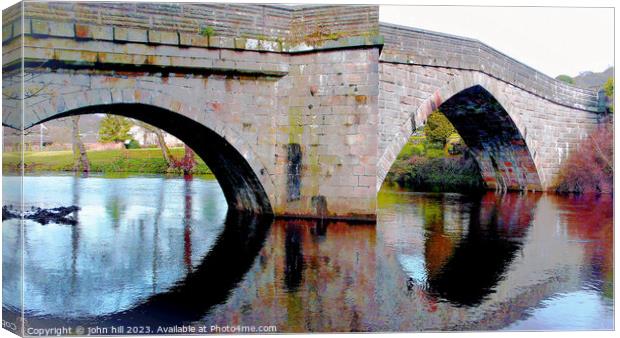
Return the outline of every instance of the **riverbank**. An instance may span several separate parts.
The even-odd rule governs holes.
[[[101,172],[105,173],[112,172],[143,173],[167,173],[167,166],[162,156],[161,150],[157,148],[143,148],[141,149],[89,151],[87,155],[89,159],[91,168],[91,172]],[[29,172],[36,171],[72,171],[74,160],[72,151],[44,151],[40,152],[24,152],[25,171]],[[18,171],[19,163],[19,153],[11,152],[3,152],[2,160],[3,170],[10,172]],[[197,155],[196,160],[195,174],[199,175],[206,174],[212,174],[210,170],[202,160]],[[174,158],[182,158],[184,153],[184,148],[170,148]]]
[[[479,192],[485,189],[477,163],[468,153],[466,149],[455,148],[451,143],[445,148],[439,145],[429,142],[425,136],[419,135],[411,138],[398,156],[387,175],[386,180],[387,184],[395,184],[402,188],[424,192]]]

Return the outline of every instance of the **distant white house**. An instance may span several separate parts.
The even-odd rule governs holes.
[[[135,125],[130,129],[130,133],[137,142],[142,146],[158,146],[157,136],[153,133],[140,126]],[[163,131],[164,139],[169,147],[183,146],[183,143],[177,138]]]

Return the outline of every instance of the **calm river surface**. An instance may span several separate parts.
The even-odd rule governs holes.
[[[23,302],[29,327],[47,327],[63,325],[147,325],[154,334],[158,325],[276,325],[279,332],[342,331],[495,330],[570,330],[613,329],[613,202],[611,196],[573,198],[539,194],[487,194],[478,198],[454,194],[423,194],[384,189],[380,192],[377,224],[264,219],[228,214],[225,199],[216,180],[197,178],[189,180],[159,176],[115,178],[56,176],[28,176],[24,178],[27,207],[79,206],[77,226],[26,222],[23,231],[24,290],[20,289],[21,258],[19,247],[22,235],[15,220],[3,221],[3,291],[5,319]],[[21,178],[7,176],[3,178],[5,204],[17,204],[20,196],[10,189]]]

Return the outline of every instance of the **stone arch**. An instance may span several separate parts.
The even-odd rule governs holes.
[[[539,169],[530,151],[533,147],[527,137],[527,128],[514,113],[515,108],[511,100],[500,89],[498,80],[481,73],[462,72],[432,94],[419,106],[415,113],[400,126],[397,133],[381,155],[378,162],[377,192],[379,190],[391,166],[415,129],[424,125],[429,114],[438,109],[445,113],[474,154],[485,182],[489,188],[512,190],[543,190]]]
[[[191,147],[206,163],[214,174],[224,193],[230,209],[259,214],[273,214],[275,187],[266,167],[249,144],[233,129],[208,116],[206,110],[199,109],[181,98],[174,98],[161,92],[153,92],[142,89],[127,88],[122,90],[116,89],[95,89],[75,93],[60,95],[29,105],[27,99],[25,105],[24,130],[41,123],[58,118],[82,114],[109,113],[137,119],[162,129],[178,138]],[[4,125],[12,125],[7,121],[3,121]]]

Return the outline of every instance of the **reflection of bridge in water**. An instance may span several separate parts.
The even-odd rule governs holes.
[[[224,230],[218,237],[215,244],[193,271],[189,271],[184,279],[166,291],[153,295],[127,310],[102,316],[73,318],[59,317],[52,315],[40,316],[31,316],[25,315],[30,325],[36,327],[50,327],[54,324],[109,327],[121,325],[133,326],[138,325],[150,325],[151,327],[180,325],[190,323],[201,319],[212,307],[225,301],[251,266],[262,246],[273,219],[234,212],[229,212],[226,217]]]
[[[171,325],[195,322],[256,324],[273,323],[282,331],[324,331],[458,329],[498,329],[527,317],[530,310],[558,292],[580,291],[585,285],[604,294],[612,287],[611,202],[610,197],[572,199],[534,194],[486,195],[480,199],[455,195],[396,194],[384,193],[379,225],[305,220],[271,220],[229,212],[221,232],[205,250],[199,239],[206,238],[202,223],[189,224],[196,216],[191,207],[203,202],[200,197],[187,198],[199,185],[181,181],[174,186],[185,198],[168,197],[166,201],[178,200],[183,220],[176,232],[167,235],[183,238],[178,267],[150,267],[150,258],[135,250],[126,252],[122,261],[131,262],[131,268],[153,271],[131,277],[149,279],[147,293],[116,311],[74,316],[70,313],[37,315],[25,309],[30,326],[81,325]],[[57,280],[71,286],[63,297],[72,297],[72,290],[85,284],[82,261],[90,255],[83,246],[92,239],[94,228],[72,227],[63,232],[68,239],[69,250],[64,253],[70,260],[68,279]],[[95,190],[100,179],[89,178],[68,188],[67,198],[77,204],[88,202],[79,216],[80,222],[87,221],[93,212],[88,203],[99,203],[88,196],[80,196],[78,192]],[[166,250],[165,233],[157,233],[168,212],[158,208],[154,233],[138,233],[128,241],[138,240],[148,251]],[[142,229],[145,219],[130,224],[111,214],[111,227]],[[165,269],[178,271],[182,279],[168,284]],[[42,232],[27,228],[29,241],[39,242]],[[46,286],[29,274],[31,291]],[[164,188],[145,204],[160,203]],[[35,263],[39,251],[31,248],[27,259]],[[69,307],[89,298],[82,291],[75,303],[66,303]],[[110,211],[124,202],[131,204],[131,199],[109,203]],[[110,248],[115,251],[127,244],[121,240]],[[407,289],[407,281],[412,276],[416,282],[412,288]],[[94,286],[108,281],[86,279]],[[130,281],[121,287],[127,290],[133,288]],[[124,302],[125,295],[109,299]],[[11,317],[10,309],[4,308],[6,319]],[[207,253],[197,257],[193,250]],[[33,271],[47,271],[33,265]]]
[[[138,301],[128,309],[110,314],[72,318],[49,316],[29,316],[28,322],[33,327],[62,323],[66,325],[172,325],[196,322],[260,325],[266,323],[277,325],[281,332],[324,331],[458,329],[498,329],[525,317],[528,310],[556,293],[579,289],[585,280],[601,289],[608,287],[611,268],[610,216],[602,216],[589,225],[587,209],[596,204],[604,215],[610,215],[610,200],[580,201],[585,209],[576,210],[569,199],[531,194],[486,195],[480,199],[451,195],[435,195],[403,194],[383,206],[379,226],[305,220],[269,220],[230,212],[226,218],[225,227],[212,248],[197,264],[186,265],[187,277],[164,290]],[[407,288],[407,279],[413,276],[417,282],[411,290]]]
[[[427,213],[428,219],[418,218],[425,224],[420,246],[414,244],[417,234],[401,230],[417,222],[393,223],[380,223],[379,227],[332,222],[283,220],[275,222],[264,248],[260,251],[258,260],[224,304],[215,307],[205,318],[206,322],[275,323],[283,331],[328,331],[405,330],[476,328],[498,329],[528,316],[527,311],[557,293],[580,289],[583,284],[599,283],[601,288],[610,287],[611,247],[606,233],[611,225],[609,216],[600,218],[601,223],[587,224],[587,217],[574,222],[575,215],[569,211],[573,201],[537,194],[500,196],[489,194],[480,200],[459,197],[461,204],[445,201],[440,214]],[[406,243],[405,249],[424,257],[426,285],[407,291],[406,282],[408,276],[399,262],[400,243]],[[412,208],[416,213],[425,208],[421,197]],[[588,271],[607,271],[608,277],[597,279],[601,274],[591,276]],[[575,245],[575,241],[590,240],[591,244]],[[447,246],[439,237],[449,238],[452,242]],[[606,247],[608,251],[597,252],[594,247]],[[609,212],[610,200],[601,203]],[[444,217],[443,227],[435,216]],[[592,229],[576,233],[577,229]]]
[[[487,194],[481,201],[474,200],[469,210],[469,218],[467,222],[467,230],[455,235],[444,228],[443,217],[437,222],[431,221],[426,224],[427,238],[425,245],[425,260],[427,264],[427,287],[432,295],[436,295],[458,306],[474,306],[480,304],[493,290],[501,280],[523,244],[528,229],[531,225],[532,217],[540,195],[534,195],[530,198],[523,198],[517,195],[496,196]]]
[[[416,281],[416,289],[424,291],[430,308],[453,307],[450,312],[462,320],[442,321],[443,328],[459,330],[498,329],[528,317],[528,311],[541,305],[541,301],[555,295],[581,291],[584,286],[600,291],[614,287],[611,277],[613,252],[610,232],[612,228],[610,195],[599,198],[568,198],[535,194],[498,196],[489,193],[480,201],[474,201],[466,211],[451,208],[452,203],[443,196],[429,198],[431,202],[419,201],[425,224],[423,264],[416,264],[420,256],[406,254],[399,257],[406,274]],[[426,211],[437,206],[438,200],[441,212]],[[453,214],[470,213],[464,218]],[[601,319],[603,328],[609,319]],[[597,207],[600,212],[593,212]]]

